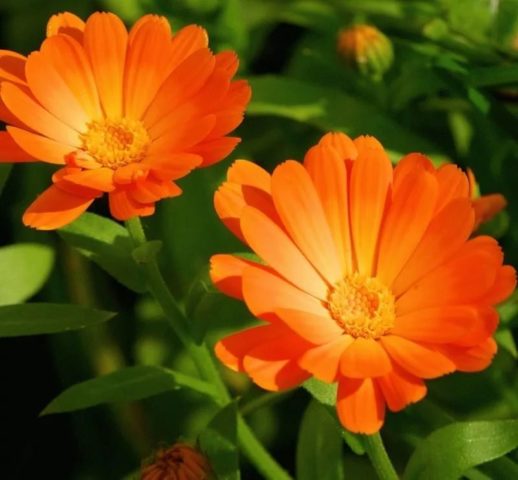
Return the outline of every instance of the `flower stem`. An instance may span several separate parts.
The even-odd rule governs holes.
[[[223,405],[230,403],[231,397],[219,373],[213,358],[206,344],[197,344],[191,332],[190,325],[185,315],[170,291],[154,258],[149,258],[142,266],[146,277],[149,291],[160,305],[171,326],[195,363],[201,377],[215,386],[218,393],[218,404]],[[238,438],[240,446],[247,457],[264,476],[267,480],[291,480],[290,476],[273,458],[256,437],[240,414],[238,420]],[[126,226],[136,248],[148,242],[139,217],[134,217],[126,221]]]
[[[364,447],[380,480],[398,480],[398,476],[384,446],[381,436],[378,431],[376,434],[364,436]]]

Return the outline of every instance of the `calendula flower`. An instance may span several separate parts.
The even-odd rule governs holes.
[[[178,443],[167,449],[160,449],[151,463],[143,468],[140,479],[145,480],[208,480],[211,475],[211,470],[208,461],[204,455],[194,448],[189,445],[182,443]]]
[[[245,301],[248,309],[264,323],[222,339],[216,346],[217,357],[231,369],[246,372],[258,386],[274,391],[292,388],[312,377],[325,382],[338,384],[336,409],[343,425],[350,431],[371,434],[382,428],[386,407],[395,412],[426,396],[425,381],[456,371],[480,371],[489,365],[498,347],[492,337],[499,318],[494,306],[509,296],[515,287],[515,269],[503,265],[503,255],[496,241],[488,236],[471,237],[475,219],[466,175],[452,163],[436,170],[427,158],[417,153],[404,157],[394,169],[380,143],[370,136],[353,140],[342,134],[329,133],[305,155],[304,164],[290,160],[277,167],[272,175],[251,162],[239,160],[229,170],[228,179],[215,194],[215,207],[222,221],[262,259],[256,262],[233,255],[215,255],[211,261],[211,279],[222,292]]]
[[[481,224],[491,220],[493,217],[506,208],[507,202],[503,195],[499,194],[480,195],[478,185],[474,174],[472,170],[468,168],[467,173],[469,182],[470,196],[471,196],[475,213],[475,229],[477,229]]]
[[[52,177],[53,185],[39,196],[25,212],[23,220],[26,225],[40,229],[55,229],[73,221],[97,198],[108,194],[111,214],[118,220],[153,214],[157,200],[179,195],[182,191],[174,182],[195,168],[207,166],[221,160],[232,151],[240,139],[226,136],[241,123],[244,109],[250,99],[250,88],[246,81],[231,81],[238,67],[237,55],[228,51],[215,55],[209,50],[207,32],[199,26],[190,25],[173,34],[166,18],[153,15],[145,15],[128,31],[120,19],[112,13],[94,13],[84,22],[70,12],[52,16],[47,27],[47,37],[40,49],[26,57],[10,51],[0,51],[0,120],[7,124],[6,131],[0,132],[0,161],[41,161],[62,166]]]

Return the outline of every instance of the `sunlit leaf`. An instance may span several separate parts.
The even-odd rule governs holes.
[[[207,396],[215,396],[213,387],[205,382],[181,373],[154,366],[142,366],[130,367],[74,385],[63,392],[46,406],[42,414],[59,413],[78,410],[106,403],[135,401],[168,391],[183,388],[187,388]]]
[[[39,244],[18,244],[0,248],[0,270],[2,274],[0,277],[0,305],[5,305],[23,302],[31,297],[41,289],[50,274],[54,260],[54,255],[53,251],[50,247]]]
[[[145,281],[139,266],[133,260],[132,255],[134,248],[131,238],[125,228],[112,220],[90,213],[85,213],[75,221],[58,231],[59,235],[70,245],[76,248],[84,255],[93,261],[125,286],[139,293],[146,291]]]
[[[199,445],[201,449],[207,456],[218,480],[240,480],[238,456],[237,435],[237,407],[235,402],[228,405],[218,412],[205,429],[203,430],[198,439]]]
[[[29,304],[0,306],[0,337],[22,336],[29,335],[57,333],[75,330],[100,323],[112,318],[116,313],[96,310],[76,305],[41,303],[31,303]]]
[[[404,480],[451,480],[458,479],[466,471],[476,466],[503,456],[518,447],[518,420],[497,420],[490,421],[454,423],[436,430],[425,439],[419,443],[408,463],[404,476]]]
[[[297,480],[312,480],[316,479],[329,480],[339,480],[345,478],[344,473],[342,455],[343,443],[339,427],[326,410],[324,406],[313,400],[309,405],[305,412],[300,425],[296,456],[296,462]]]

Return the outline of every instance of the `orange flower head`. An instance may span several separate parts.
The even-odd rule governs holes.
[[[436,169],[426,157],[416,153],[405,156],[394,169],[380,142],[369,136],[352,140],[342,133],[329,133],[307,152],[303,164],[290,160],[277,167],[272,175],[249,161],[239,160],[228,170],[228,179],[215,194],[215,209],[225,225],[251,248],[261,261],[224,254],[211,257],[211,279],[222,292],[244,301],[251,312],[264,323],[226,337],[215,346],[218,358],[233,370],[246,372],[258,386],[275,391],[295,387],[311,377],[337,386],[337,413],[344,427],[354,432],[371,434],[382,428],[386,408],[395,412],[426,396],[425,380],[458,371],[480,371],[489,365],[497,349],[492,337],[499,320],[494,306],[507,298],[515,288],[515,269],[503,264],[503,253],[495,240],[485,235],[472,238],[475,222],[468,177],[452,163]]]
[[[491,220],[493,218],[499,213],[506,208],[507,204],[505,197],[501,194],[480,195],[478,185],[474,174],[472,170],[468,168],[467,173],[469,182],[470,194],[472,199],[475,216],[475,229],[477,229],[481,224]]]
[[[238,68],[238,57],[228,50],[215,55],[209,50],[206,30],[196,25],[187,26],[173,34],[166,18],[153,15],[145,15],[128,31],[120,19],[112,13],[94,13],[84,22],[70,12],[52,16],[47,27],[47,37],[39,50],[25,57],[14,52],[0,50],[0,119],[8,126],[0,134],[0,162],[41,161],[62,166],[53,176],[53,184],[30,205],[23,217],[24,224],[39,229],[55,229],[73,221],[97,198],[107,192],[112,216],[119,220],[153,214],[157,200],[182,194],[181,190],[174,182],[196,168],[210,165],[223,159],[234,149],[240,138],[226,136],[240,124],[251,93],[247,81],[231,81]]]
[[[142,469],[141,480],[208,480],[211,476],[211,470],[207,459],[196,449],[186,444],[178,443],[167,449],[160,449],[157,453],[152,463]]]

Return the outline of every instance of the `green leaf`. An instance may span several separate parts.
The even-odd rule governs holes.
[[[50,247],[39,244],[18,244],[0,248],[0,271],[4,273],[0,278],[0,305],[5,305],[23,302],[39,291],[47,279],[51,271],[54,260],[54,255],[53,251]]]
[[[237,435],[237,406],[235,402],[232,402],[217,413],[206,428],[199,436],[198,440],[200,448],[207,456],[218,480],[240,480],[238,456]]]
[[[141,293],[146,292],[146,284],[139,266],[133,261],[132,254],[134,250],[134,245],[126,229],[112,220],[90,213],[84,213],[77,220],[58,231],[59,235],[70,245],[76,248],[84,255],[93,261],[122,284],[134,291]]]
[[[437,151],[437,147],[418,135],[402,126],[379,109],[358,99],[331,88],[324,88],[317,85],[296,80],[274,76],[262,76],[249,79],[254,93],[247,112],[250,115],[274,115],[284,117],[311,125],[326,131],[334,130],[343,131],[353,137],[364,134],[374,135],[389,149],[399,153],[419,150],[429,154]]]
[[[326,411],[325,407],[313,399],[305,412],[300,426],[297,446],[296,461],[297,480],[312,480],[317,479],[326,480],[339,480],[345,478],[342,456],[342,439],[340,429]]]
[[[0,337],[6,337],[57,333],[75,330],[101,323],[113,317],[115,313],[97,310],[75,305],[40,303],[29,303],[31,304],[0,306]]]
[[[154,366],[141,365],[130,367],[74,385],[63,392],[57,397],[43,410],[42,414],[49,414],[80,410],[105,403],[134,401],[142,399],[168,391],[185,387],[212,397],[216,395],[212,386],[205,382],[181,373]]]
[[[518,83],[518,65],[514,64],[509,64],[507,65],[500,65],[496,66],[475,68],[469,71],[469,75],[468,77],[471,84],[478,87],[499,86]]]
[[[336,405],[337,389],[337,384],[329,384],[318,380],[312,377],[301,385],[316,399],[321,403],[325,405],[329,405],[334,407]]]
[[[1,194],[6,183],[9,177],[10,173],[12,169],[12,165],[10,164],[0,164],[0,194]]]
[[[404,480],[433,480],[437,479],[446,480],[454,480],[460,477],[467,471],[476,466],[501,457],[518,447],[518,420],[499,420],[491,421],[454,423],[441,428],[435,431],[418,444],[408,463],[404,476]]]

